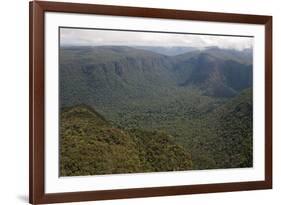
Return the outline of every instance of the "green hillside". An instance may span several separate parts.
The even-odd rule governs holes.
[[[124,130],[116,128],[109,123],[100,115],[90,107],[83,105],[73,107],[64,109],[61,114],[60,141],[60,176],[67,176],[89,175],[108,174],[145,172],[164,171],[187,170],[192,168],[192,163],[190,154],[182,147],[176,143],[172,136],[161,132],[152,132],[136,130]]]
[[[232,50],[211,49],[206,51],[201,52],[189,53],[181,55],[176,57],[177,59],[176,70],[179,76],[180,84],[186,86],[193,85],[199,88],[204,91],[204,95],[212,96],[217,97],[232,97],[238,94],[242,90],[251,86],[252,84],[252,65],[247,63],[246,59],[242,58],[239,60],[237,60],[238,56],[234,55]]]
[[[184,54],[167,56],[160,54],[159,47],[156,54],[152,51],[157,48],[135,48],[119,46],[99,46],[97,47],[64,47],[60,49],[60,104],[61,108],[60,123],[60,173],[64,176],[163,171],[252,167],[253,163],[252,148],[253,144],[252,121],[253,110],[252,97],[252,51],[248,49],[240,51],[213,47],[202,50],[191,50]]]
[[[224,104],[218,107],[202,117],[192,120],[185,127],[183,132],[188,133],[188,137],[185,135],[178,136],[181,142],[191,153],[195,169],[203,169],[210,168],[214,169],[224,168],[247,167],[253,167],[252,154],[253,141],[252,134],[253,136],[252,101],[252,89],[247,89],[242,92],[236,97],[228,101]]]
[[[133,99],[152,96],[159,92],[163,92],[176,84],[174,78],[171,74],[171,62],[164,56],[151,52],[138,49],[134,49],[129,47],[106,47],[87,47],[63,48],[60,52],[60,81],[63,82],[60,87],[60,101],[63,106],[69,106],[84,103],[95,106],[100,105],[109,104],[113,101],[126,101],[129,99]]]
[[[241,90],[249,87],[252,83],[251,75],[252,73],[252,65],[247,63],[251,58],[236,51],[210,48],[209,50],[188,52],[177,56],[167,56],[159,54],[146,50],[122,46],[99,46],[97,47],[68,47],[60,49],[60,83],[60,103],[64,106],[70,106],[83,103],[94,106],[109,104],[113,101],[120,103],[125,102],[129,100],[156,97],[163,95],[171,94],[172,95],[180,90],[182,86],[194,86],[202,91],[204,95],[219,97],[230,97],[238,94]]]
[[[215,128],[215,134],[213,138],[213,143],[216,148],[214,155],[216,162],[220,162],[219,165],[221,167],[252,167],[253,165],[252,157],[253,147],[253,118],[252,89],[247,89],[240,93],[239,96],[228,102],[223,106],[220,107],[213,111],[212,115],[209,121],[213,122]]]

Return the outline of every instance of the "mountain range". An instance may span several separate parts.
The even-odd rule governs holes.
[[[174,56],[194,51],[198,51],[199,49],[195,47],[191,47],[175,46],[166,47],[156,46],[134,46],[133,48],[145,50],[151,51],[156,53],[168,56]]]
[[[233,50],[221,49],[214,47],[201,51],[192,51],[182,54],[174,56],[168,56],[156,53],[148,50],[119,46],[101,46],[97,47],[79,47],[61,48],[60,53],[60,81],[64,82],[61,86],[61,101],[62,105],[69,105],[82,103],[93,104],[106,102],[113,99],[118,100],[129,98],[138,98],[144,96],[151,96],[158,92],[166,92],[165,89],[176,89],[180,87],[192,86],[198,88],[206,95],[220,97],[228,97],[233,96],[242,90],[252,85],[252,56],[248,50],[239,51]],[[70,96],[75,95],[75,98]]]
[[[59,75],[59,87],[61,139],[61,175],[79,175],[163,171],[196,169],[210,169],[248,167],[252,167],[252,92],[253,54],[251,49],[238,50],[213,47],[198,49],[190,47],[160,47],[138,46],[131,47],[125,46],[75,46],[60,48]],[[184,161],[181,155],[187,158],[182,168],[178,162]],[[111,161],[106,161],[110,153],[115,155]],[[173,147],[168,152],[167,147]],[[171,164],[167,161],[170,156]],[[125,140],[121,144],[118,140]],[[102,164],[95,164],[96,160]],[[118,167],[117,163],[123,161]]]

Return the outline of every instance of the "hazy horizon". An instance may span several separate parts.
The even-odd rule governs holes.
[[[141,46],[158,47],[191,47],[199,49],[204,49],[210,47],[216,47],[226,49],[233,49],[237,50],[252,49],[253,45],[253,37],[226,36],[191,34],[166,33],[154,32],[129,31],[111,30],[87,29],[73,28],[60,28],[60,44],[62,47],[75,46],[122,46],[137,47]]]

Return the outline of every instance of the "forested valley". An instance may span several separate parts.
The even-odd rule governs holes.
[[[97,47],[76,46],[60,47],[59,79],[60,105],[60,176],[71,176],[107,174],[194,170],[251,167],[253,162],[252,149],[253,145],[252,128],[253,124],[252,83],[252,53],[251,49],[237,50],[212,47],[201,50],[194,48],[163,49],[156,47],[96,46]]]

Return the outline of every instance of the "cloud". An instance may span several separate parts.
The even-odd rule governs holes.
[[[192,47],[202,48],[212,46],[216,46],[222,48],[229,48],[241,50],[247,48],[251,48],[253,44],[253,37],[224,36],[204,35],[165,33],[126,31],[91,29],[64,28],[60,28],[60,39],[61,45],[66,46],[93,46],[106,45],[139,46],[164,46],[171,47],[175,46]]]

